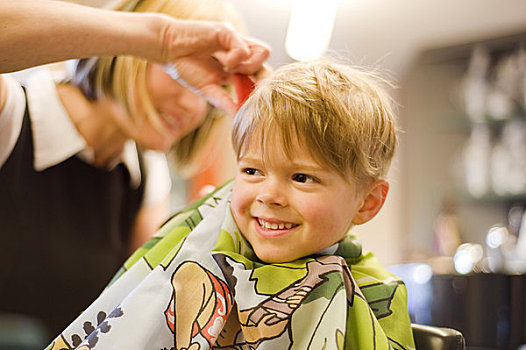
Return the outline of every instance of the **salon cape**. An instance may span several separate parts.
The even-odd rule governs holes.
[[[47,349],[202,349],[415,349],[406,303],[406,290],[401,280],[384,269],[370,253],[362,253],[361,245],[351,234],[342,241],[318,254],[288,263],[268,264],[259,261],[250,246],[241,235],[230,213],[231,182],[169,220],[154,237],[132,255],[98,299],[49,345]]]

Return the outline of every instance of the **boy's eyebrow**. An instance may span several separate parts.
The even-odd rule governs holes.
[[[250,157],[244,156],[240,156],[238,161],[253,162],[260,162],[261,160],[261,158],[257,157]]]
[[[319,172],[324,172],[329,171],[329,169],[314,162],[310,163],[300,162],[291,159],[291,164],[296,168],[298,168],[302,170],[314,171]],[[251,163],[258,163],[262,161],[260,157],[250,157],[244,156],[239,159],[239,161],[243,161]]]
[[[320,172],[327,171],[327,168],[322,166],[315,163],[312,164],[308,163],[295,162],[293,161],[292,163],[294,166],[303,170],[307,170]]]

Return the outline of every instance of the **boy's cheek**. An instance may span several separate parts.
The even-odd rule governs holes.
[[[250,192],[250,187],[245,184],[242,179],[236,178],[234,182],[232,193],[231,202],[231,206],[236,208],[238,210],[246,209],[245,207],[249,206],[252,201],[254,196],[251,190]]]
[[[320,205],[321,201],[308,203],[307,201],[302,201],[304,202],[299,201],[301,208],[296,208],[298,212],[300,212],[303,218],[308,220],[313,223],[326,221],[332,212],[324,205]]]
[[[235,208],[238,208],[239,204],[239,191],[237,191],[236,183],[234,183],[234,185],[231,198],[231,206],[232,210],[235,210]]]
[[[232,215],[238,226],[244,221],[247,220],[248,210],[248,206],[247,202],[238,192],[234,191],[231,198],[231,205],[230,203]]]
[[[324,205],[312,204],[313,205],[304,206],[302,212],[303,219],[306,220],[312,229],[320,232],[317,233],[326,235],[327,232],[332,232],[335,238],[335,242],[344,237],[351,225],[352,219],[346,211],[342,211],[341,208],[332,208]]]

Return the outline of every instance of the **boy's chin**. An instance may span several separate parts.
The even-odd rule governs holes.
[[[282,255],[271,254],[267,252],[259,252],[255,251],[256,255],[259,260],[264,263],[271,264],[284,263],[292,261],[287,259]]]
[[[287,263],[307,258],[313,258],[322,255],[322,256],[335,254],[339,241],[325,248],[315,251],[301,254],[300,252],[288,252],[284,255],[283,248],[277,251],[273,250],[258,249],[254,249],[254,252],[258,259],[262,262],[270,264]]]
[[[274,253],[268,252],[261,252],[255,251],[256,255],[260,261],[269,264],[275,264],[292,262],[297,260],[303,258],[307,257],[309,255],[289,254],[284,255],[283,252]]]

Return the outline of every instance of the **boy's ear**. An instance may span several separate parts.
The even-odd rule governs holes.
[[[372,183],[366,193],[361,206],[358,210],[355,216],[352,221],[354,225],[358,225],[363,224],[367,222],[373,218],[379,211],[382,207],[385,201],[389,188],[389,183],[384,180],[379,180]]]

